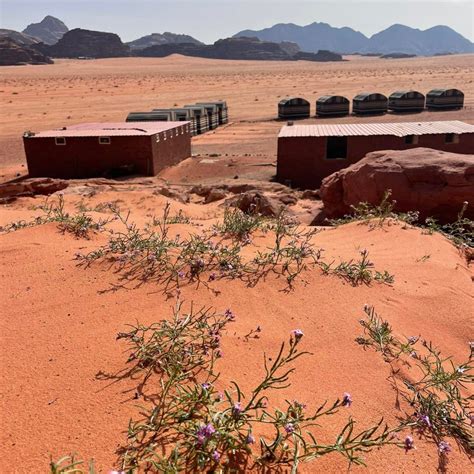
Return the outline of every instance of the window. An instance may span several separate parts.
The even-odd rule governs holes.
[[[405,144],[418,144],[418,136],[414,135],[409,135],[405,136]]]
[[[66,145],[66,138],[64,137],[55,137],[55,144],[58,145]]]
[[[156,135],[156,142],[160,142],[160,135],[158,132]]]
[[[111,138],[109,137],[99,137],[99,144],[105,145],[109,145],[111,142]]]
[[[449,144],[450,143],[459,143],[459,135],[458,135],[454,133],[447,133],[445,136],[445,143]]]
[[[327,137],[326,154],[326,159],[343,159],[347,158],[347,137],[333,136],[335,137]]]

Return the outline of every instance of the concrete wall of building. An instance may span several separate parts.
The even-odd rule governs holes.
[[[445,143],[446,134],[426,135],[419,135],[417,144],[407,144],[404,137],[389,136],[352,136],[347,138],[347,159],[326,159],[326,137],[279,137],[278,142],[277,177],[278,181],[289,184],[294,187],[311,189],[318,188],[325,177],[358,161],[370,152],[380,150],[401,150],[419,147],[431,148],[455,153],[468,154],[474,153],[474,133],[456,135],[459,139],[458,143]]]

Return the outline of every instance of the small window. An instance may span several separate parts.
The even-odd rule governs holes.
[[[156,142],[160,142],[160,135],[158,132],[156,135]]]
[[[459,135],[454,133],[449,133],[445,135],[445,143],[459,143]]]
[[[163,140],[166,141],[167,139],[167,132],[165,132],[167,131],[163,132]]]
[[[99,144],[105,145],[109,145],[111,142],[111,138],[109,137],[99,137]]]
[[[405,144],[418,144],[418,136],[414,135],[409,135],[405,136]]]
[[[66,145],[66,138],[64,137],[55,137],[55,144],[58,145]]]
[[[333,136],[335,137],[327,137],[326,158],[329,159],[343,159],[347,158],[347,137]]]

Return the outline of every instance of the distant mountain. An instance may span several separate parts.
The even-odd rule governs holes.
[[[54,62],[50,58],[28,45],[24,44],[18,43],[8,36],[0,36],[0,66],[11,65],[38,64],[50,64]]]
[[[37,38],[42,42],[48,45],[52,45],[57,43],[62,38],[65,33],[69,31],[67,26],[60,20],[54,17],[47,15],[41,22],[28,25],[26,29],[22,32],[28,35]]]
[[[430,56],[440,53],[461,53],[474,52],[474,44],[452,29],[446,26],[436,26],[426,30],[421,30],[398,24],[396,24],[372,36],[369,40],[366,47],[361,50],[361,52],[376,52],[384,54],[398,52],[410,54]]]
[[[132,50],[143,49],[147,47],[158,45],[169,44],[179,44],[184,43],[200,45],[205,44],[191,36],[183,34],[177,34],[166,32],[161,34],[159,33],[153,33],[149,35],[144,36],[136,40],[126,43]]]
[[[374,35],[370,38],[350,28],[335,28],[325,23],[313,23],[306,26],[300,26],[292,24],[278,24],[272,27],[257,31],[247,30],[237,33],[235,37],[248,36],[254,36],[262,40],[278,42],[289,41],[296,42],[303,51],[316,51],[322,49],[334,51],[343,54],[349,54],[354,52],[387,54],[394,53],[400,53],[431,56],[442,53],[465,53],[474,52],[474,44],[452,29],[446,26],[436,26],[425,30],[421,30],[401,25],[394,25]]]
[[[343,56],[327,51],[320,51],[317,53],[307,53],[301,52],[295,44],[286,42],[280,43],[275,43],[267,41],[262,41],[257,38],[239,37],[218,40],[212,45],[198,45],[190,43],[182,43],[155,45],[141,50],[137,50],[132,53],[136,56],[149,57],[164,57],[174,54],[180,54],[188,56],[210,58],[214,59],[245,60],[276,60],[287,61],[303,59],[310,61],[341,61]]]
[[[20,45],[25,45],[30,46],[39,43],[37,39],[20,32],[14,30],[6,29],[0,29],[0,38],[8,37],[15,42]]]
[[[123,43],[117,34],[87,30],[77,28],[69,31],[54,45],[40,45],[36,47],[46,54],[52,57],[65,58],[87,57],[94,58],[123,57],[130,55],[130,50],[128,46]]]
[[[325,23],[318,23],[316,22],[306,26],[300,26],[293,24],[278,24],[272,27],[258,31],[248,30],[241,31],[234,36],[239,37],[257,37],[262,40],[275,42],[290,41],[296,43],[303,51],[314,52],[321,50],[328,50],[343,53],[355,52],[360,50],[366,45],[367,39],[363,34],[348,27],[340,28],[335,28]]]

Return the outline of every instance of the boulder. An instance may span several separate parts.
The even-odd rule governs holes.
[[[465,201],[470,202],[465,217],[474,218],[474,155],[464,155],[423,148],[410,149],[396,152],[392,150],[372,152],[358,162],[325,178],[322,183],[320,193],[328,218],[340,217],[351,212],[350,206],[365,202],[375,205],[380,204],[386,191],[390,189],[392,193],[391,199],[396,201],[395,212],[418,211],[421,219],[432,216],[442,222],[451,222],[455,220]]]
[[[270,217],[275,217],[279,214],[282,207],[284,207],[272,198],[258,192],[245,192],[226,201],[226,205],[236,207],[246,213],[257,213],[263,216]]]
[[[68,187],[68,182],[60,179],[44,178],[36,178],[32,179],[27,179],[15,182],[0,184],[0,199],[9,199],[15,197],[41,195],[49,195],[62,190]]]
[[[222,189],[216,188],[218,189],[211,189],[207,195],[206,196],[204,202],[206,204],[218,201],[224,199],[227,195],[227,193]]]

